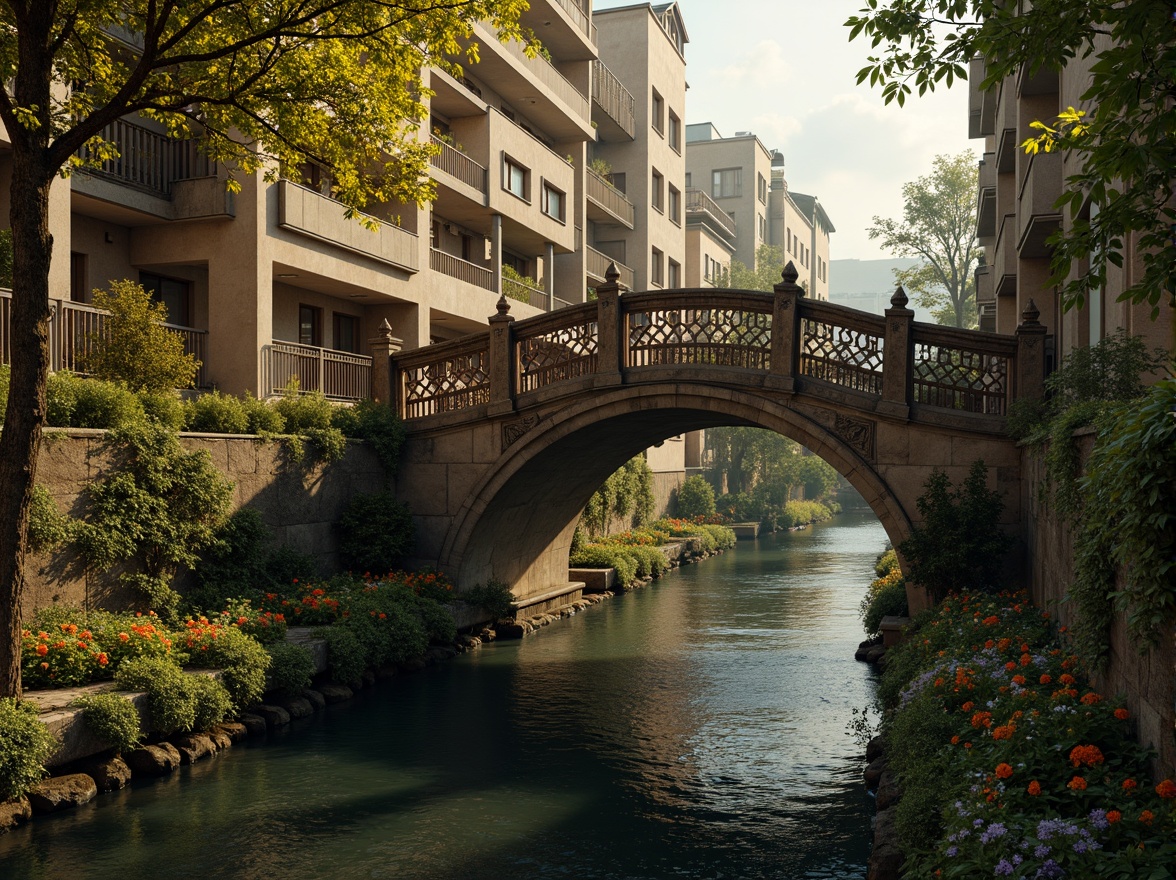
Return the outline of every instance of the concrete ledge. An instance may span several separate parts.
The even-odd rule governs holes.
[[[584,583],[580,581],[571,581],[547,592],[521,600],[517,606],[516,619],[521,619],[543,613],[572,603],[581,599],[584,591]]]
[[[888,648],[902,643],[904,636],[902,630],[912,622],[910,617],[883,616],[880,625],[879,630],[883,638],[883,646]]]
[[[761,523],[757,522],[746,522],[742,523],[733,523],[729,525],[738,540],[754,540],[758,535]]]
[[[569,578],[583,582],[583,594],[601,593],[614,589],[616,582],[616,571],[612,568],[571,568],[569,572]]]

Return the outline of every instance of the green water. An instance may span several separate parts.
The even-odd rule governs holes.
[[[148,781],[0,837],[0,878],[422,878],[803,878],[864,877],[873,807],[861,784],[861,752],[845,729],[852,711],[872,698],[871,672],[851,657],[861,636],[856,609],[886,537],[873,516],[851,513],[806,531],[763,538],[559,622],[520,642],[495,642],[451,662],[362,691],[354,701],[297,723],[267,742],[236,748],[160,781]]]

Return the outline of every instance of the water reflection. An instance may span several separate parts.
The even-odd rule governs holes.
[[[0,838],[0,877],[59,878],[83,870],[90,877],[262,877],[535,878],[731,878],[862,877],[868,850],[870,804],[860,785],[861,760],[845,731],[851,709],[866,704],[872,686],[865,668],[851,659],[859,634],[856,606],[885,535],[872,517],[849,516],[805,532],[773,536],[670,576],[649,588],[605,604],[521,642],[495,644],[444,666],[398,680],[302,723],[263,747],[237,748],[215,759]]]

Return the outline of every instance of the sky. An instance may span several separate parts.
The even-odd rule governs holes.
[[[902,217],[901,185],[928,173],[934,156],[973,150],[978,161],[983,142],[967,140],[967,82],[922,97],[909,97],[904,108],[884,105],[879,90],[855,84],[856,72],[866,65],[872,48],[863,36],[849,44],[845,20],[865,5],[864,0],[678,0],[690,41],[687,45],[687,124],[711,121],[726,138],[741,130],[754,132],[769,150],[779,148],[785,157],[786,176],[790,189],[819,197],[837,231],[831,238],[831,259],[878,259],[891,257],[866,235],[873,217]],[[632,4],[635,0],[594,0],[596,10]]]

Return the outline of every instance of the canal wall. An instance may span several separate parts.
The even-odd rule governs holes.
[[[1172,630],[1168,630],[1157,647],[1144,653],[1139,652],[1138,642],[1129,636],[1124,613],[1115,614],[1110,624],[1110,654],[1106,668],[1094,676],[1095,685],[1106,695],[1123,695],[1137,725],[1140,743],[1158,751],[1160,777],[1171,776],[1176,769],[1176,639]],[[1021,508],[1026,516],[1024,533],[1028,543],[1028,578],[1031,594],[1035,602],[1055,614],[1063,625],[1071,625],[1076,617],[1073,608],[1065,599],[1075,573],[1073,537],[1067,525],[1059,519],[1038,488],[1047,484],[1043,452],[1024,447],[1022,472],[1025,476]],[[1094,446],[1095,429],[1085,429],[1076,434],[1080,447],[1080,458],[1084,466]]]
[[[232,509],[248,506],[259,512],[276,542],[313,556],[324,573],[338,567],[336,524],[353,495],[378,492],[385,483],[385,472],[375,453],[361,441],[349,441],[343,458],[329,464],[305,464],[293,458],[286,443],[242,435],[184,434],[179,438],[185,449],[207,451],[218,471],[233,482]],[[105,431],[88,429],[54,430],[46,434],[38,460],[37,483],[47,489],[61,511],[79,518],[85,514],[87,487],[110,474],[114,456],[105,442]],[[38,608],[59,604],[95,608],[129,607],[138,597],[129,595],[117,584],[116,572],[89,572],[74,552],[31,555],[25,568],[26,584],[21,615],[27,619]]]

